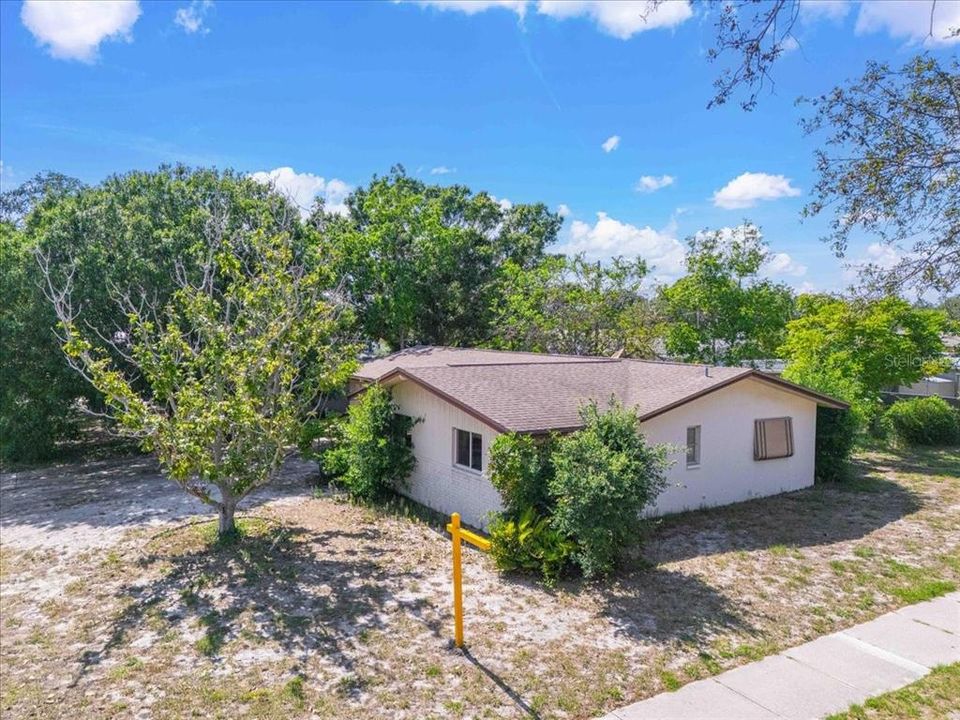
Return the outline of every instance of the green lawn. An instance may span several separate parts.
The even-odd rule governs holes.
[[[854,705],[846,711],[832,715],[826,720],[905,720],[912,718],[926,720],[943,719],[960,716],[960,663],[936,667],[929,675],[914,683],[898,690],[869,699],[861,705]]]

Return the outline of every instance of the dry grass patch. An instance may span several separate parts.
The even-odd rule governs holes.
[[[62,517],[50,516],[40,534],[35,521],[25,522],[22,534],[4,532],[0,662],[4,678],[0,710],[5,718],[68,716],[118,718],[250,717],[273,718],[588,717],[752,660],[960,584],[960,456],[954,451],[930,451],[903,457],[877,451],[861,456],[857,479],[845,486],[825,486],[770,499],[664,519],[651,529],[644,551],[608,583],[567,582],[552,590],[525,578],[500,576],[484,554],[465,552],[468,654],[450,649],[449,543],[437,526],[402,503],[387,513],[312,495],[302,484],[284,498],[259,507],[242,521],[243,537],[234,544],[217,544],[211,523],[124,527],[118,541],[79,552],[56,550],[59,528],[75,539],[76,529],[61,520],[84,506],[64,498]],[[57,486],[69,489],[71,477],[60,474]],[[4,526],[17,528],[4,505]]]

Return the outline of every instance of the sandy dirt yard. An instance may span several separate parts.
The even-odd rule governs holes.
[[[860,455],[856,477],[850,482],[663,520],[650,529],[643,550],[618,575],[602,585],[571,581],[551,590],[527,578],[500,576],[486,555],[464,552],[468,654],[451,649],[449,544],[436,521],[425,520],[408,505],[376,510],[352,505],[308,485],[314,466],[294,460],[276,484],[244,502],[246,538],[232,547],[216,546],[206,508],[161,477],[152,461],[138,457],[4,473],[0,485],[0,715],[6,718],[407,718],[588,717],[955,588],[960,584],[960,450],[942,450],[902,455],[879,451]]]

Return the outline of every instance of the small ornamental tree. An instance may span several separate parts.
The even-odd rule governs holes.
[[[103,394],[108,411],[123,433],[137,437],[145,450],[155,453],[165,473],[185,490],[218,511],[220,537],[235,533],[234,515],[238,502],[253,490],[270,482],[299,436],[303,421],[316,413],[326,393],[344,384],[355,366],[356,348],[339,342],[347,315],[334,293],[327,269],[305,265],[287,233],[242,232],[228,237],[211,222],[207,237],[192,248],[201,262],[176,266],[176,289],[164,305],[153,304],[144,289],[108,290],[125,314],[128,323],[111,336],[89,330],[71,299],[73,270],[55,271],[41,255],[49,295],[60,322],[61,339],[70,364]]]
[[[378,384],[374,384],[365,389],[358,400],[350,405],[346,419],[340,427],[341,442],[324,455],[324,466],[326,470],[338,476],[349,493],[358,499],[371,500],[381,497],[402,484],[413,470],[415,463],[412,447],[408,442],[409,433],[417,420],[399,413],[388,389]]]

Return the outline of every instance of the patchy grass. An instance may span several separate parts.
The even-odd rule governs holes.
[[[829,716],[828,720],[900,720],[908,718],[936,719],[956,717],[960,712],[960,663],[936,667],[926,676],[918,681],[898,690],[869,699],[861,705],[854,705],[846,711]]]
[[[182,497],[174,486],[115,465],[95,464],[25,473],[16,487],[32,487],[2,504],[0,648],[0,713],[6,719],[42,717],[44,708],[65,716],[117,718],[152,717],[362,718],[503,717],[585,718],[719,672],[902,606],[948,592],[960,584],[960,455],[943,450],[899,455],[874,449],[859,456],[851,482],[657,521],[623,570],[606,583],[563,582],[551,590],[525,578],[499,575],[485,554],[464,551],[467,654],[451,649],[449,541],[440,531],[443,519],[400,501],[385,509],[354,505],[299,484],[287,496],[260,506],[240,520],[240,537],[231,543],[218,542],[213,521],[151,525],[130,519],[141,507],[136,498],[148,487],[150,507],[175,507]]]

